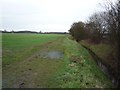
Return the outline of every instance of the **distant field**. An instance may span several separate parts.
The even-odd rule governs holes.
[[[19,59],[21,59],[20,57],[23,53],[23,57],[26,56],[28,56],[30,54],[34,53],[35,50],[36,52],[37,46],[38,45],[43,44],[48,42],[53,41],[59,38],[64,36],[65,35],[57,34],[10,34],[6,33],[8,34],[2,34],[2,44],[3,48],[2,46],[3,52],[3,65],[6,64],[8,64]],[[27,52],[31,49],[33,49],[32,52]],[[26,50],[27,55],[25,53]]]
[[[2,34],[2,38],[3,44],[2,42],[3,46],[3,51],[7,49],[10,50],[12,50],[13,52],[16,51],[14,52],[20,51],[26,48],[28,48],[34,45],[41,44],[54,40],[62,36],[63,36],[65,35],[55,34]]]

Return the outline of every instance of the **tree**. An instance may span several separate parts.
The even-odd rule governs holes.
[[[91,38],[95,43],[99,43],[102,39],[103,33],[103,24],[102,26],[103,22],[102,17],[101,18],[101,13],[94,13],[90,18],[89,16],[88,26],[92,37]]]
[[[86,36],[85,25],[84,23],[80,21],[81,22],[76,22],[72,24],[70,29],[69,32],[76,40],[77,41],[79,41],[86,38],[87,34]]]
[[[120,64],[120,1],[118,0],[116,4],[114,4],[110,2],[109,1],[105,7],[108,14],[107,15],[108,18],[105,19],[107,23],[109,34],[109,39],[111,43],[111,46],[113,46],[115,52],[114,53],[115,56],[114,56],[118,65],[118,71],[117,69],[118,79],[118,87],[120,87],[120,68],[119,70]]]
[[[40,33],[42,33],[41,29],[39,32]]]

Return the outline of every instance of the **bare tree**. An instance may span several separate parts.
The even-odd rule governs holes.
[[[98,12],[100,13],[95,13],[91,16],[89,17],[89,21],[88,22],[89,26],[87,27],[90,27],[90,31],[92,35],[92,40],[97,43],[101,42],[103,35],[103,34],[105,31],[105,22],[102,17],[103,16],[103,12]]]
[[[109,33],[109,39],[111,43],[112,47],[113,47],[115,52],[114,53],[115,59],[118,65],[118,71],[117,69],[118,79],[118,86],[120,86],[120,68],[119,70],[120,64],[120,1],[118,0],[116,4],[113,4],[113,3],[109,1],[107,4],[108,5],[105,5],[106,10],[108,14],[107,15],[108,18],[104,19],[106,20]]]

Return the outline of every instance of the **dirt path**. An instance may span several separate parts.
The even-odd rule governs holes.
[[[35,53],[24,60],[23,60],[20,62],[18,62],[14,63],[3,69],[3,88],[37,88],[46,87],[50,87],[52,78],[60,71],[57,70],[61,70],[63,68],[64,62],[63,57],[64,59],[64,52],[62,44],[63,39],[59,39],[59,40],[53,42],[49,42],[43,45],[41,45],[40,50],[39,50]]]

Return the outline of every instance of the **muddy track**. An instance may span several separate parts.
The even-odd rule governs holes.
[[[60,40],[56,40],[56,41],[49,42],[38,46],[40,46],[40,49],[36,52],[24,60],[17,62],[14,63],[8,66],[3,69],[3,80],[2,85],[3,83],[3,88],[31,88],[35,87],[33,88],[49,87],[48,81],[54,76],[56,72],[54,72],[58,69],[60,69],[63,62],[63,56],[58,58],[56,58],[56,55],[59,54],[64,55],[60,53],[63,52],[64,52],[63,47],[60,43],[61,43]],[[41,56],[40,55],[42,54],[42,50],[44,52],[46,52],[46,56],[49,55],[47,52],[54,51],[53,55],[54,54],[55,54],[55,58],[52,58],[48,57],[44,58]],[[58,52],[57,53],[57,54],[54,53]],[[55,48],[52,48],[53,47]]]

